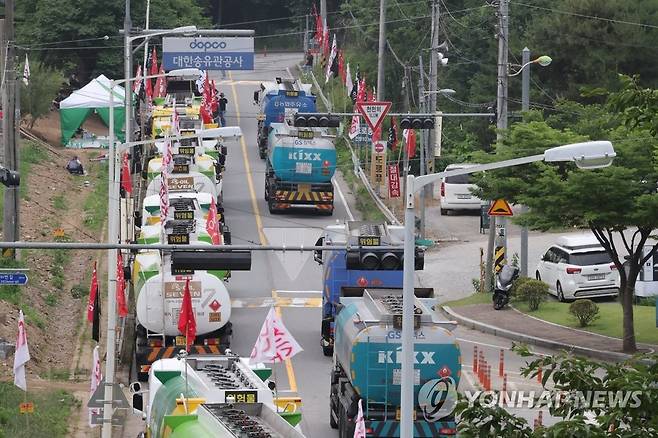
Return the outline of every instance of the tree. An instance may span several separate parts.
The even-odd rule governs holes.
[[[551,415],[563,419],[550,427],[533,431],[524,419],[515,417],[499,406],[490,406],[479,397],[470,396],[475,401],[469,404],[467,400],[462,401],[457,408],[460,419],[459,434],[466,437],[499,436],[524,438],[537,437],[608,437],[629,438],[655,436],[658,431],[658,389],[655,384],[658,373],[658,355],[634,358],[620,364],[599,362],[562,353],[554,356],[546,356],[529,362],[521,369],[523,377],[536,378],[541,370],[543,389],[551,388],[550,398],[539,397],[536,403],[544,403]],[[514,350],[522,356],[527,357],[532,356],[526,346],[515,346]],[[595,402],[596,390],[605,396],[603,403]],[[586,413],[594,417],[595,421],[587,420]]]
[[[29,85],[25,86],[21,81],[21,92],[20,96],[21,102],[21,112],[30,116],[29,127],[32,128],[37,120],[48,113],[51,109],[52,101],[55,97],[64,79],[60,71],[47,67],[42,62],[33,62],[30,66],[30,72]]]
[[[543,163],[491,172],[479,180],[483,199],[504,198],[531,208],[516,221],[537,230],[570,227],[589,228],[611,257],[620,277],[620,298],[623,314],[623,348],[626,353],[637,351],[633,320],[633,299],[636,280],[642,266],[650,256],[643,253],[644,246],[652,233],[658,226],[658,194],[656,188],[658,169],[655,140],[647,129],[640,126],[630,127],[617,124],[617,128],[607,130],[607,138],[613,142],[617,155],[612,167],[590,171],[578,170],[566,163],[555,166]],[[545,121],[530,121],[513,125],[493,157],[482,157],[494,161],[514,157],[538,154],[551,147],[588,139],[566,128],[562,131],[552,128]],[[626,263],[628,271],[623,268]]]

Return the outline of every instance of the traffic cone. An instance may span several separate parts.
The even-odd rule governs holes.
[[[474,346],[473,359],[473,373],[476,374],[478,373],[478,349],[477,345]]]
[[[500,351],[499,364],[499,377],[503,377],[504,373],[504,349],[501,349]]]

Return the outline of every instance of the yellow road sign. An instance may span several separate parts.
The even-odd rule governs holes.
[[[514,216],[511,208],[507,201],[503,199],[497,199],[491,206],[488,211],[488,216]]]

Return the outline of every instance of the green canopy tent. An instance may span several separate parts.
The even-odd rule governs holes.
[[[105,124],[109,126],[110,79],[101,74],[82,88],[73,92],[70,96],[60,102],[60,119],[62,139],[62,144],[66,145],[91,113],[95,111],[101,118]],[[123,132],[125,121],[124,96],[125,92],[123,87],[116,85],[113,90],[114,98],[114,127],[115,135],[121,142],[126,137]]]

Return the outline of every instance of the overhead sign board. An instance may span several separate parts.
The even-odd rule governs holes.
[[[391,102],[357,102],[356,105],[358,110],[364,117],[368,125],[373,131],[377,130],[383,121],[391,106]]]
[[[252,37],[199,37],[163,37],[163,54],[162,62],[165,71],[186,68],[197,68],[201,70],[254,70],[254,41]]]
[[[491,206],[488,211],[488,216],[513,216],[512,210],[509,204],[503,199],[497,199]]]
[[[26,285],[28,281],[28,276],[24,273],[0,273],[0,285]]]

